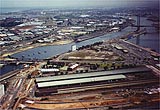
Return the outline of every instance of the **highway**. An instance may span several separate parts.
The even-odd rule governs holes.
[[[148,66],[148,64],[158,68],[158,67],[155,65],[159,63],[159,61],[155,61],[154,58],[154,56],[156,56],[160,57],[160,54],[156,52],[150,50],[134,44],[127,41],[122,40],[119,42],[123,44],[122,45],[126,46],[128,49],[128,50],[132,51],[132,54],[138,54],[138,56],[136,55],[140,62],[140,64],[147,64]]]
[[[1,100],[2,104],[2,105],[1,109],[6,108],[6,110],[8,110],[12,109],[12,108],[14,105],[15,99],[17,98],[19,91],[21,88],[25,80],[24,79],[24,78],[20,79],[17,79],[14,84],[14,89],[11,84],[9,89],[8,87],[8,91],[6,91],[6,93],[3,98],[5,100]],[[7,99],[9,100],[6,100]]]
[[[0,80],[2,81],[14,76],[15,76],[15,77],[15,81],[13,81],[11,86],[10,84],[7,90],[6,93],[1,100],[2,107],[0,108],[3,110],[3,108],[6,108],[6,110],[10,110],[14,108],[12,107],[16,108],[17,105],[21,98],[22,97],[23,97],[27,94],[28,94],[30,86],[29,87],[29,84],[27,88],[29,89],[25,89],[24,85],[26,81],[27,75],[31,73],[36,70],[38,70],[41,66],[45,64],[47,62],[40,62],[42,63],[38,63],[35,67],[28,69],[30,68],[26,68],[20,71],[19,70],[16,72],[13,73],[15,74],[10,74],[10,75],[3,78]],[[30,85],[33,81],[32,79],[31,82],[29,83]],[[24,89],[25,91],[22,90]],[[18,75],[16,76],[14,75]],[[7,99],[9,100],[6,100]],[[16,99],[18,100],[15,100]]]
[[[18,83],[16,88],[14,89],[13,96],[10,101],[11,102],[8,101],[9,106],[8,107],[7,109],[12,109],[12,107],[13,107],[16,100],[14,99],[18,98],[18,96],[19,92],[22,87],[23,84],[25,80],[24,78],[22,79],[20,79]]]

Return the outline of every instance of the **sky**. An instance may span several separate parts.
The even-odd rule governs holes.
[[[81,7],[112,7],[110,8],[115,7],[128,7],[132,6],[130,7],[137,6],[158,6],[159,4],[158,0],[0,0],[1,1],[0,4],[1,4],[0,7],[33,7],[31,8],[38,7],[50,7],[54,8],[61,7],[73,8],[78,7],[76,8]]]

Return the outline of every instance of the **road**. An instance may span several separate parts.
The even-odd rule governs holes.
[[[20,101],[19,100],[22,98],[20,97],[24,97],[28,92],[30,87],[28,87],[28,90],[24,88],[26,87],[24,85],[27,79],[26,79],[28,74],[32,73],[34,71],[39,69],[42,65],[46,64],[46,62],[40,62],[42,63],[37,63],[37,65],[32,68],[29,69],[27,68],[22,71],[19,71],[18,74],[16,73],[14,74],[17,74],[17,76],[15,76],[15,81],[12,82],[12,85],[9,85],[8,89],[7,89],[6,93],[0,101],[2,105],[1,108],[3,110],[5,108],[7,109],[5,110],[10,110],[14,108],[12,107],[16,108],[16,103]],[[11,76],[7,77],[8,78]],[[26,91],[23,91],[24,90]],[[18,100],[15,100],[16,99]]]

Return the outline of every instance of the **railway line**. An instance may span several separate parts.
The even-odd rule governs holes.
[[[60,89],[56,90],[58,91],[58,94],[62,94],[67,93],[77,92],[91,90],[102,89],[106,89],[118,87],[131,86],[141,85],[151,83],[155,83],[159,81],[155,80],[150,80],[152,81],[144,80],[139,80],[141,81],[126,82],[118,84],[116,83],[109,84],[95,85],[82,87],[68,88],[64,89]]]
[[[64,87],[60,88],[48,88],[47,90],[40,90],[41,92],[43,91],[44,95],[45,93],[49,93],[50,91],[51,95],[65,94],[77,92],[91,91],[91,90],[106,89],[117,88],[126,87],[133,86],[142,85],[149,84],[158,83],[158,80],[154,79],[148,81],[147,79],[143,80],[134,81],[120,82],[107,84],[105,83],[95,84],[91,84],[88,86],[82,85],[78,85],[74,87],[72,85],[72,87],[70,86],[63,88]],[[39,93],[39,91],[36,91],[36,93]]]

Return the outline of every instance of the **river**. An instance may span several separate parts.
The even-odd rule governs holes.
[[[76,48],[97,42],[105,40],[110,40],[108,39],[114,38],[118,36],[121,36],[129,32],[134,31],[137,29],[134,27],[128,27],[122,30],[123,31],[109,33],[105,35],[91,39],[84,41],[76,43],[72,43],[63,45],[53,46],[48,46],[38,47],[21,52],[14,54],[11,56],[20,59],[28,60],[43,59],[49,58],[54,56],[57,55],[67,52],[70,50],[72,45],[76,45],[78,47]],[[153,27],[146,27],[148,33],[149,32],[153,34],[149,34],[141,35],[140,38],[140,43],[139,45],[144,47],[153,49],[154,50],[159,53],[160,52],[159,43],[160,42],[159,33],[156,33],[155,28]],[[5,66],[0,69],[0,75],[4,74],[10,71],[6,71],[6,69],[8,70],[12,70],[7,68],[13,68],[7,65],[7,67]],[[152,25],[152,21],[145,20],[147,19],[143,17],[141,19],[141,24],[144,25]],[[133,43],[136,43],[136,39],[134,38],[129,40],[129,41]],[[135,17],[132,18],[136,19]]]
[[[24,59],[28,60],[29,59],[34,59],[32,60],[39,59],[44,59],[60,54],[68,51],[71,50],[71,46],[75,44],[78,47],[76,48],[97,42],[101,41],[106,40],[117,37],[117,36],[121,36],[131,31],[135,31],[137,29],[134,27],[128,27],[119,32],[115,32],[109,33],[105,35],[91,39],[84,41],[76,43],[67,44],[65,45],[53,46],[49,46],[39,47],[28,50],[12,55],[14,57],[21,59],[24,57]],[[154,50],[159,53],[160,52],[159,47],[159,34],[157,33],[156,32],[154,27],[144,27],[148,30],[146,31],[153,34],[151,34],[141,35],[139,45],[144,47],[153,49]],[[141,19],[141,25],[152,25],[152,21],[145,20],[147,19],[143,17]],[[136,39],[134,38],[129,40],[129,41],[133,43],[136,43]],[[134,19],[136,19],[135,16]]]
[[[149,34],[142,35],[140,36],[140,40],[139,45],[146,48],[149,48],[159,53],[160,53],[160,39],[158,31],[157,33],[154,27],[145,27],[148,33]],[[141,25],[148,25],[150,26],[154,23],[153,22],[148,20],[144,17],[141,17]],[[136,43],[136,38],[134,38],[132,39],[128,40],[133,43]],[[134,19],[136,19],[135,17]]]
[[[70,50],[71,50],[71,46],[74,45],[75,45],[78,47],[76,48],[90,44],[94,44],[93,43],[101,41],[106,40],[117,37],[118,36],[120,36],[124,34],[129,30],[127,28],[125,29],[120,32],[111,33],[98,37],[84,41],[76,43],[72,43],[63,45],[53,46],[47,46],[39,47],[27,50],[13,55],[11,56],[13,57],[21,59],[23,58],[25,60],[30,60],[34,59],[32,60],[39,59],[45,59],[56,55],[61,54]]]

